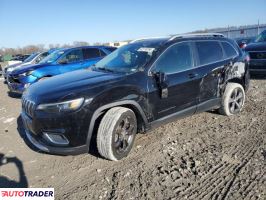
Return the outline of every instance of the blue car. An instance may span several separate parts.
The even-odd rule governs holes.
[[[97,62],[117,48],[112,47],[98,46],[86,46],[84,47],[79,47],[64,49],[59,49],[55,51],[48,56],[43,59],[42,61],[35,65],[22,66],[15,69],[10,73],[9,73],[7,77],[7,81],[10,92],[22,94],[24,90],[32,84],[38,81],[61,74],[72,71],[87,68]]]

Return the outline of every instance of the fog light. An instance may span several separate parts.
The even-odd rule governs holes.
[[[43,135],[44,139],[52,144],[56,145],[65,146],[69,144],[69,141],[68,140],[64,135],[56,133],[52,133],[44,132]]]

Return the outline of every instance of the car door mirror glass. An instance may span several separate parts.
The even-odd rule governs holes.
[[[163,72],[159,71],[158,72],[154,71],[153,73],[152,71],[152,74],[156,80],[159,84],[163,84],[163,83],[167,82],[167,74]]]
[[[68,63],[66,59],[62,59],[58,61],[58,63],[64,65],[62,64],[67,64]]]
[[[159,71],[160,72],[154,72],[152,73],[157,83],[160,93],[161,98],[167,98],[168,96],[168,89],[167,74],[163,72]]]

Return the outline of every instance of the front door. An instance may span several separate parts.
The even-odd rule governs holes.
[[[149,92],[148,94],[148,98],[151,105],[154,116],[154,120],[170,115],[177,112],[187,110],[191,112],[191,114],[195,112],[196,108],[197,100],[198,95],[199,97],[199,90],[200,80],[195,72],[193,59],[190,42],[181,42],[175,44],[171,46],[160,56],[151,69],[151,74],[159,73],[164,73],[166,78],[165,82],[166,86],[163,92],[165,92],[164,96],[162,96],[162,92],[160,86],[156,80],[155,76],[150,76],[148,83]]]
[[[83,56],[82,50],[80,49],[76,49],[72,50],[62,57],[59,62],[59,69],[60,73],[64,73],[80,69],[82,68]]]

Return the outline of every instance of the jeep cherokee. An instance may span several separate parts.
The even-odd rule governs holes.
[[[220,113],[230,116],[239,113],[243,107],[245,99],[245,92],[248,88],[249,82],[249,70],[245,55],[234,41],[226,38],[219,34],[183,35],[161,38],[139,39],[114,51],[89,69],[79,70],[42,81],[30,86],[22,96],[22,116],[28,140],[36,147],[43,151],[55,154],[73,154],[88,152],[94,137],[99,153],[104,157],[111,160],[118,160],[128,155],[132,147],[137,132],[145,132],[157,126],[175,119],[209,110],[218,109]]]

